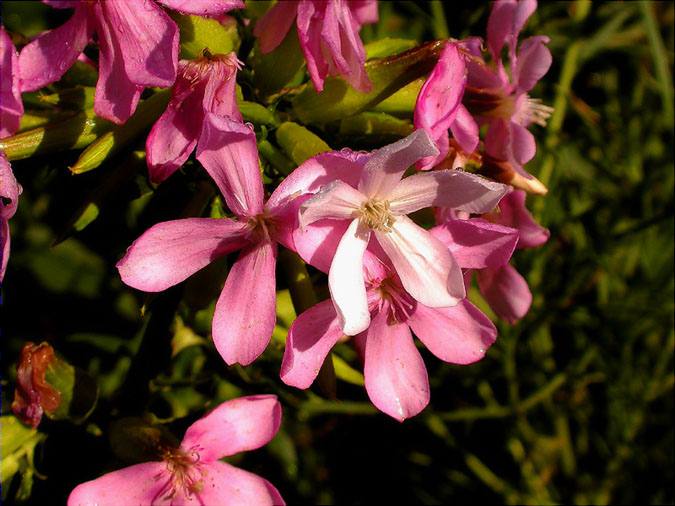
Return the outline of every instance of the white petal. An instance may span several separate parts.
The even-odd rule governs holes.
[[[351,186],[340,180],[336,180],[325,186],[314,196],[301,206],[299,220],[302,228],[316,221],[327,218],[340,219],[354,219],[358,210],[366,200],[363,194]]]

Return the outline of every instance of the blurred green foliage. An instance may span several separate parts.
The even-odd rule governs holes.
[[[446,365],[422,350],[430,375],[432,400],[425,412],[401,425],[376,411],[366,398],[356,352],[347,344],[337,346],[333,360],[338,385],[321,384],[306,392],[286,387],[278,378],[285,334],[301,302],[286,288],[309,275],[320,299],[326,298],[325,279],[314,271],[286,270],[299,278],[279,277],[278,323],[271,346],[253,367],[226,367],[208,338],[214,302],[227,270],[227,260],[219,261],[180,286],[158,295],[147,295],[124,288],[114,267],[128,245],[151,224],[184,215],[223,214],[211,185],[192,162],[157,189],[148,185],[142,155],[112,152],[95,171],[73,177],[68,170],[80,156],[76,151],[12,162],[24,190],[12,227],[12,254],[3,291],[2,415],[9,413],[19,349],[26,340],[49,340],[61,355],[99,380],[100,405],[83,425],[45,420],[37,432],[22,429],[11,416],[2,418],[3,499],[38,504],[62,503],[74,485],[126,464],[125,455],[110,446],[111,423],[124,417],[146,416],[178,435],[207,409],[237,395],[276,393],[285,407],[283,428],[269,447],[228,459],[273,481],[288,503],[356,504],[481,502],[532,503],[674,503],[671,479],[674,473],[673,408],[674,291],[673,264],[673,3],[543,2],[525,30],[529,34],[548,34],[555,64],[534,93],[556,109],[547,129],[537,127],[538,155],[529,167],[551,190],[546,197],[528,199],[536,217],[551,230],[551,240],[542,248],[518,253],[515,264],[529,281],[535,298],[530,314],[516,326],[499,325],[500,337],[482,362],[464,367]],[[380,2],[380,23],[362,29],[365,43],[388,37],[407,50],[407,41],[483,34],[489,6],[466,3]],[[332,148],[376,145],[381,139],[371,133],[382,122],[388,135],[405,135],[406,122],[385,114],[369,112],[313,131]],[[274,110],[251,111],[273,119],[256,124],[267,182],[277,181],[301,153],[285,145],[287,135],[303,127],[278,126]],[[64,13],[19,2],[3,2],[3,23],[28,37],[63,20]],[[254,101],[253,85],[243,73],[244,99]],[[144,138],[137,138],[128,148],[142,149]]]

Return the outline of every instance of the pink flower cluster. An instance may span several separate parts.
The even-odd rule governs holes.
[[[335,151],[313,156],[294,171],[266,198],[254,129],[244,123],[236,101],[236,75],[242,64],[233,53],[178,61],[178,27],[158,4],[186,13],[215,16],[244,5],[240,0],[165,0],[134,2],[51,0],[50,6],[76,9],[70,21],[28,43],[18,57],[4,29],[0,33],[3,87],[1,136],[16,132],[22,108],[19,91],[36,90],[61,78],[95,36],[99,47],[95,113],[120,124],[132,116],[144,88],[173,86],[171,101],[147,137],[146,148],[151,181],[160,184],[184,164],[192,152],[216,184],[233,217],[229,218],[188,218],[156,224],[134,241],[116,267],[124,283],[141,291],[158,292],[180,283],[218,258],[239,250],[216,304],[212,325],[213,344],[227,364],[251,364],[268,346],[276,320],[276,259],[279,245],[298,253],[305,262],[327,274],[330,298],[300,314],[289,330],[280,376],[286,384],[306,390],[313,382],[334,345],[351,337],[363,360],[366,392],[375,406],[400,422],[421,412],[430,400],[429,379],[412,334],[437,358],[452,364],[469,364],[483,358],[498,334],[489,318],[466,298],[474,270],[480,291],[498,316],[511,323],[525,316],[532,299],[527,283],[509,263],[515,249],[536,247],[548,240],[548,232],[537,224],[525,206],[525,193],[509,185],[542,194],[546,187],[522,168],[535,154],[535,141],[527,126],[544,123],[550,110],[528,94],[552,64],[545,37],[533,37],[517,43],[518,35],[536,7],[535,0],[503,0],[493,5],[488,25],[486,55],[480,39],[448,41],[417,99],[412,135],[371,152]],[[74,489],[68,504],[279,504],[283,501],[275,488],[263,479],[219,461],[220,457],[259,447],[270,440],[279,428],[281,409],[274,397],[260,395],[226,402],[189,428],[180,446],[161,448],[161,460],[116,471]],[[275,49],[295,24],[312,83],[321,92],[326,76],[341,75],[360,92],[370,90],[363,45],[358,34],[362,25],[378,20],[375,0],[296,0],[279,2],[254,26],[263,53]],[[8,219],[14,214],[20,189],[3,154],[0,158],[2,277],[9,249]],[[432,208],[438,224],[429,230],[416,223],[411,214]],[[482,176],[461,170],[468,162],[477,160]],[[411,165],[421,171],[404,177]],[[508,65],[501,58],[506,45]]]

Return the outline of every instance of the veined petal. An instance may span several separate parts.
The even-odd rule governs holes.
[[[205,111],[214,113],[218,116],[226,117],[242,123],[243,119],[236,102],[236,78],[239,62],[236,57],[236,53],[231,53],[226,56],[211,64],[211,69],[206,78],[206,84],[203,99],[203,107]]]
[[[361,332],[367,328],[370,323],[370,319],[363,273],[363,255],[367,247],[370,236],[370,230],[362,226],[359,219],[355,219],[351,223],[339,243],[329,271],[329,286],[331,297],[337,313],[339,322],[345,335],[352,336]]]
[[[413,222],[406,216],[398,216],[390,232],[375,232],[378,241],[394,266],[404,287],[414,299],[430,307],[444,307],[453,306],[466,296],[461,270],[447,248],[436,238]]]
[[[427,372],[423,361],[414,344],[408,325],[404,323],[388,323],[387,303],[382,310],[376,314],[367,332],[365,343],[365,363],[364,367],[365,385],[369,398],[378,409],[401,422],[419,413],[428,404],[430,396]]]
[[[24,92],[33,91],[59,80],[68,69],[72,66],[91,38],[93,31],[93,25],[88,5],[83,2],[78,5],[70,19],[59,27],[41,35],[23,48],[19,55],[20,90]]]
[[[324,80],[329,71],[329,66],[324,55],[329,49],[324,46],[322,38],[322,27],[324,20],[324,15],[326,7],[326,3],[321,3],[308,0],[302,0],[298,3],[296,27],[301,49],[305,57],[308,72],[315,89],[319,92],[323,91]]]
[[[512,266],[508,264],[497,269],[486,269],[477,271],[477,278],[479,289],[495,313],[504,320],[512,324],[519,320],[527,314],[532,301],[532,296],[526,281]]]
[[[24,108],[18,83],[19,83],[18,55],[12,42],[4,27],[0,26],[0,138],[14,134],[18,128],[20,119],[24,112]]]
[[[186,14],[192,14],[202,16],[217,16],[234,9],[242,9],[245,7],[243,0],[155,0],[173,10]]]
[[[322,219],[352,219],[356,218],[360,207],[365,203],[366,199],[363,194],[351,186],[339,180],[335,180],[324,187],[301,206],[299,217],[300,226],[303,227]]]
[[[230,270],[222,292],[216,305],[212,327],[213,340],[218,351],[229,366],[236,363],[247,365],[254,361],[266,348],[271,338],[275,322],[276,292],[275,271],[277,248],[275,243],[264,241],[244,249]]]
[[[203,486],[197,494],[200,500],[195,500],[194,503],[208,506],[215,505],[240,505],[283,506],[285,503],[278,491],[270,482],[257,475],[220,461],[208,462],[205,468],[205,472],[203,476]]]
[[[463,300],[454,307],[444,308],[429,308],[421,304],[417,304],[416,309],[410,317],[407,322],[415,334],[433,354],[443,361],[456,364],[469,364],[482,359],[489,347],[496,341],[497,331],[491,320],[467,300]]]
[[[298,227],[293,234],[293,240],[297,252],[303,259],[306,262],[325,273],[328,273],[339,243],[349,227],[349,222],[345,220],[329,220],[324,220],[318,221],[304,228]]]
[[[280,375],[282,380],[288,385],[303,389],[308,388],[316,378],[324,361],[340,338],[344,336],[336,311],[331,300],[326,300],[315,305],[298,316],[289,329]]]
[[[253,33],[259,39],[260,49],[263,54],[269,53],[281,44],[281,43],[290,29],[297,14],[298,1],[288,0],[278,2],[261,18],[256,23]]]
[[[446,245],[461,268],[482,269],[488,267],[498,267],[507,263],[511,257],[518,241],[519,235],[517,229],[491,223],[481,219],[476,218],[467,220],[449,220],[443,224],[431,229],[430,233]]]
[[[156,86],[167,87],[172,85],[176,78],[178,59],[178,27],[164,11],[153,2],[124,2],[99,2],[100,13],[97,17],[99,26],[106,25],[121,52],[121,56],[129,80],[139,86]]]
[[[159,462],[149,462],[131,466],[105,474],[99,478],[80,484],[71,492],[67,502],[68,506],[117,506],[121,504],[136,505],[153,503],[161,493],[169,476],[166,464]],[[163,474],[165,475],[165,479],[157,479]]]
[[[438,207],[447,207],[472,213],[483,213],[492,210],[503,196],[509,191],[509,187],[466,172],[454,170],[428,172],[414,175],[403,179],[390,195],[390,210],[396,214],[408,214],[417,210],[433,206]]]
[[[187,451],[196,447],[201,462],[211,462],[221,458],[243,452],[257,449],[268,443],[278,431],[281,422],[282,408],[275,395],[259,395],[238,398],[224,402],[206,415],[191,425],[187,430],[180,447]]]
[[[217,184],[223,195],[230,209],[238,216],[254,216],[263,212],[263,188],[260,170],[256,140],[253,130],[242,123],[208,113],[205,118],[203,129],[197,150],[197,158]]]
[[[379,149],[373,153],[364,166],[358,188],[361,192],[369,198],[378,198],[384,200],[388,200],[390,194],[399,183],[406,169],[422,158],[429,156],[435,156],[439,153],[432,140],[424,130],[420,129],[403,139]]]
[[[116,266],[124,283],[137,289],[149,292],[157,292],[179,283],[217,258],[248,244],[246,237],[248,228],[245,224],[227,219],[191,218],[164,222],[153,226],[142,235],[130,246],[125,255]]]

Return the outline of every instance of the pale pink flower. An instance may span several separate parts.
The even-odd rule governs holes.
[[[278,2],[255,24],[254,33],[259,39],[262,53],[268,53],[274,49],[282,42],[295,20],[300,45],[305,57],[310,77],[317,91],[323,91],[326,76],[341,75],[356,89],[365,92],[370,90],[371,84],[364,68],[366,53],[359,35],[359,30],[363,24],[377,22],[377,0],[288,0]]]
[[[167,108],[151,129],[146,142],[147,161],[151,180],[155,183],[162,182],[182,166],[196,147],[201,135],[205,114],[210,113],[240,121],[243,119],[236,103],[236,73],[241,64],[234,53],[226,55],[213,55],[207,54],[196,60],[183,60],[179,62],[177,79],[172,91],[172,96]]]
[[[48,4],[58,8],[75,8],[74,14],[65,24],[41,35],[22,49],[19,58],[21,77],[21,90],[26,91],[36,90],[60,79],[96,34],[99,46],[99,73],[94,108],[97,115],[117,123],[124,123],[134,112],[144,87],[169,87],[175,82],[178,60],[179,31],[176,24],[154,1],[44,0]],[[235,8],[243,8],[242,0],[156,0],[161,4],[184,13],[203,15],[218,15]]]
[[[274,395],[259,395],[239,398],[225,402],[189,427],[179,447],[168,446],[157,449],[162,460],[138,464],[105,474],[99,478],[78,485],[71,493],[67,501],[68,506],[167,505],[223,505],[228,504],[245,505],[284,505],[284,501],[275,487],[260,476],[238,468],[219,460],[224,457],[259,448],[268,443],[278,431],[281,420],[281,406]]]
[[[465,172],[453,170],[427,172],[401,179],[406,169],[424,156],[435,156],[438,152],[424,130],[419,130],[395,143],[368,154],[337,153],[330,155],[321,155],[305,163],[287,178],[278,190],[288,194],[296,190],[315,195],[301,206],[299,221],[301,226],[293,236],[298,253],[309,263],[328,272],[330,293],[345,334],[355,335],[369,327],[370,319],[362,268],[362,257],[367,247],[389,258],[406,291],[417,301],[429,307],[448,307],[456,304],[466,296],[461,270],[446,247],[425,230],[414,223],[406,214],[431,206],[447,206],[477,213],[490,211],[509,189],[505,186]]]
[[[437,63],[419,93],[414,110],[414,127],[425,129],[434,141],[440,152],[436,157],[426,157],[416,164],[418,169],[427,170],[440,164],[450,153],[450,141],[448,130],[452,132],[453,139],[465,154],[474,152],[479,142],[478,126],[470,113],[462,103],[467,77],[467,72],[461,43],[447,43],[442,52]],[[455,161],[461,162],[461,157],[455,157]]]
[[[545,36],[533,36],[517,44],[519,33],[538,5],[536,0],[501,0],[494,3],[488,22],[487,42],[492,58],[492,66],[483,62],[479,50],[473,45],[474,57],[468,60],[468,85],[465,92],[464,102],[468,109],[483,122],[489,124],[485,140],[485,152],[496,159],[509,161],[517,171],[527,178],[532,178],[522,167],[535,156],[536,144],[534,137],[527,128],[532,122],[544,126],[552,111],[550,107],[543,105],[540,100],[531,98],[528,93],[549,69],[552,61],[551,53],[545,45],[550,40]],[[501,54],[504,44],[508,45],[509,73],[502,61]]]
[[[6,137],[14,134],[18,128],[20,119],[24,111],[19,84],[18,55],[16,50],[11,40],[4,27],[0,26],[0,138]]]
[[[271,337],[275,322],[275,307],[276,297],[275,268],[278,242],[292,248],[291,232],[297,221],[297,207],[290,206],[288,195],[275,191],[267,202],[263,203],[264,194],[255,135],[250,126],[207,112],[197,152],[197,158],[215,181],[235,219],[190,218],[160,223],[150,228],[130,246],[126,254],[117,264],[122,280],[130,286],[148,292],[162,291],[184,280],[219,257],[237,250],[242,252],[232,266],[216,306],[212,327],[212,335],[216,347],[226,363],[248,365],[264,351]]]
[[[369,310],[372,319],[367,329],[355,337],[356,344],[363,354],[365,385],[369,398],[378,409],[400,421],[418,414],[429,402],[430,392],[427,372],[422,358],[413,341],[411,330],[434,355],[446,362],[457,364],[469,364],[481,359],[496,338],[497,332],[490,320],[466,299],[452,307],[434,308],[423,305],[406,292],[391,265],[366,252],[364,259],[364,276]],[[304,312],[295,320],[289,331],[281,371],[281,379],[289,385],[304,389],[311,385],[332,348],[344,335],[338,314],[331,301],[324,301]],[[496,249],[490,244],[474,244],[471,249],[484,257],[493,255],[509,257],[515,245],[515,238],[511,237],[510,243],[499,244]],[[465,256],[472,256],[468,250]]]

